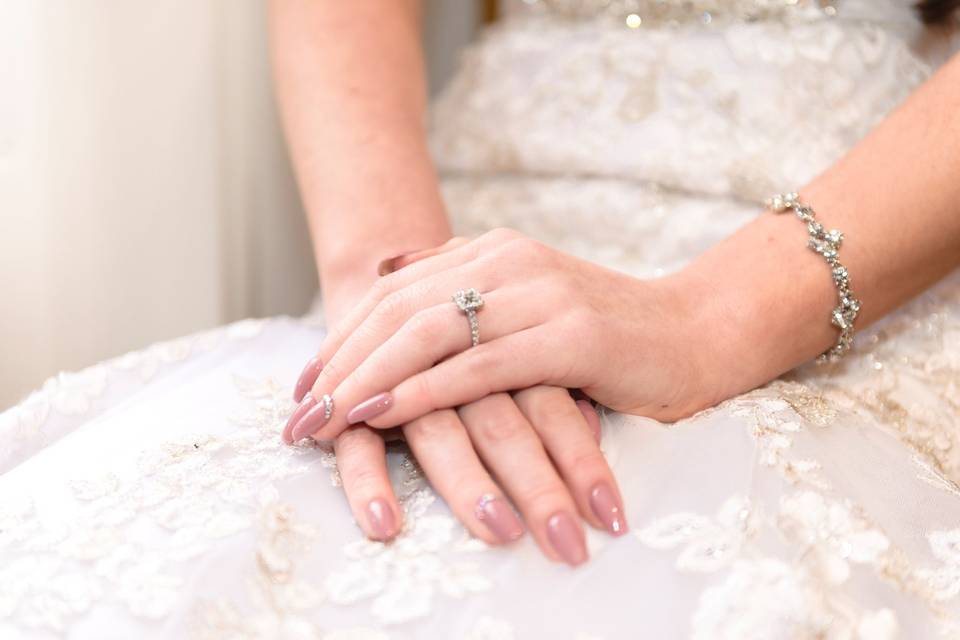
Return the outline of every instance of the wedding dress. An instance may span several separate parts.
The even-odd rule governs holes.
[[[602,444],[623,490],[631,533],[618,539],[590,531],[591,562],[575,570],[546,561],[528,536],[510,548],[490,548],[465,533],[401,447],[388,454],[407,522],[402,535],[390,545],[367,541],[350,516],[331,451],[321,446],[283,446],[279,432],[292,407],[291,384],[324,335],[318,318],[253,320],[161,344],[55,379],[0,417],[0,638],[276,638],[362,640],[429,638],[487,640],[664,638],[833,639],[960,638],[960,272],[857,337],[855,351],[837,366],[810,366],[675,425],[606,412]],[[645,278],[670,272],[759,213],[762,197],[799,186],[829,165],[920,84],[956,45],[920,26],[907,0],[633,0],[528,0],[507,6],[506,16],[470,49],[456,78],[434,106],[431,143],[458,233],[471,234],[510,225],[567,251]]]

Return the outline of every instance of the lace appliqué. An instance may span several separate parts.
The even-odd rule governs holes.
[[[0,569],[0,615],[24,627],[61,631],[95,604],[109,602],[125,608],[132,616],[158,620],[172,610],[183,587],[183,564],[199,557],[220,540],[254,526],[258,508],[258,493],[279,479],[305,473],[315,465],[316,456],[310,449],[285,447],[277,435],[292,406],[288,389],[269,381],[264,385],[241,384],[241,392],[256,404],[253,414],[238,421],[236,430],[223,437],[204,435],[180,439],[141,454],[136,474],[127,479],[111,475],[77,479],[71,488],[78,505],[75,512],[61,515],[62,520],[38,517],[31,502],[6,495],[0,505],[0,554],[17,560]],[[276,572],[281,566],[278,555],[265,552],[258,559],[260,566]],[[284,519],[282,510],[271,515],[274,525]]]
[[[333,604],[346,605],[369,603],[370,614],[379,622],[387,625],[401,623],[428,615],[432,609],[434,599],[440,594],[456,599],[491,589],[493,585],[482,573],[479,558],[472,560],[468,557],[487,548],[483,542],[470,536],[452,516],[426,513],[437,498],[426,482],[418,466],[408,457],[402,465],[404,478],[400,483],[404,490],[399,499],[404,512],[404,529],[396,539],[387,543],[363,539],[348,544],[344,549],[347,565],[330,573],[325,582],[326,591]]]
[[[676,561],[676,568],[681,571],[700,572],[713,572],[729,564],[737,555],[743,542],[754,535],[759,516],[746,497],[736,496],[729,499],[722,505],[716,518],[712,519],[691,513],[675,513],[660,519],[635,534],[640,541],[650,547],[660,549],[683,547]]]
[[[259,320],[246,320],[217,329],[153,345],[143,350],[135,351],[77,372],[62,372],[51,378],[22,402],[0,415],[0,436],[6,445],[0,450],[0,474],[69,432],[83,419],[89,420],[105,407],[102,397],[109,387],[116,394],[141,386],[154,378],[164,366],[182,362],[192,356],[211,351],[228,341],[251,339],[259,335],[266,322]],[[51,427],[50,420],[53,416],[76,419]]]
[[[761,501],[738,495],[725,501],[714,519],[694,513],[675,513],[660,518],[634,534],[643,544],[656,549],[681,548],[675,564],[678,570],[688,572],[723,572],[723,580],[702,592],[693,620],[693,638],[796,637],[829,637],[895,638],[899,627],[894,611],[887,609],[857,609],[845,592],[854,565],[871,568],[875,576],[924,601],[946,636],[956,625],[939,603],[960,594],[960,532],[939,532],[929,536],[934,556],[943,561],[939,569],[915,569],[904,552],[873,524],[862,508],[836,495],[819,462],[797,456],[794,443],[809,429],[830,429],[846,414],[823,395],[797,382],[779,381],[715,408],[746,419],[757,446],[758,463],[794,488],[772,505],[762,506]],[[794,562],[786,561],[785,550],[794,550]],[[931,483],[947,481],[934,475]]]
[[[932,531],[927,536],[933,555],[941,564],[937,569],[922,569],[917,571],[917,575],[930,589],[933,597],[939,601],[948,601],[960,595],[960,529]]]

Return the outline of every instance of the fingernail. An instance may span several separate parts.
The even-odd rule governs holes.
[[[594,513],[612,535],[617,536],[623,535],[628,530],[622,509],[615,493],[607,483],[600,483],[592,489],[589,499],[591,507]]]
[[[565,562],[574,567],[582,563],[588,558],[582,532],[572,517],[567,512],[559,512],[550,517],[547,524],[547,535],[553,547]]]
[[[299,402],[299,404],[292,413],[287,422],[284,428],[282,436],[283,440],[289,445],[296,441],[293,435],[294,428],[314,405],[316,405],[316,400],[311,394],[307,393]]]
[[[388,392],[384,392],[373,397],[355,406],[347,415],[347,422],[352,425],[368,420],[385,412],[393,405],[393,396]]]
[[[581,399],[575,402],[583,415],[597,443],[601,442],[601,426],[598,414],[594,406],[590,401]]]
[[[329,421],[333,411],[333,402],[331,397],[325,394],[321,399],[312,406],[293,428],[291,435],[293,441],[298,441],[315,433]]]
[[[296,383],[293,397],[295,402],[301,402],[305,395],[313,386],[319,374],[323,367],[323,362],[319,357],[315,356],[308,361],[301,373]]]
[[[368,524],[375,539],[382,540],[390,540],[396,533],[396,518],[391,508],[385,500],[378,498],[371,501],[366,508]]]
[[[478,502],[475,511],[475,515],[494,535],[502,543],[508,543],[519,539],[523,534],[524,530],[519,520],[511,508],[503,501],[489,494],[485,494]]]

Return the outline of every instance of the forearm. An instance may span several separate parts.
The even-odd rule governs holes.
[[[800,191],[803,200],[816,210],[818,219],[828,228],[845,232],[839,260],[849,268],[853,290],[863,304],[856,326],[860,328],[876,321],[960,265],[960,57],[955,57],[849,154]],[[838,330],[829,323],[830,310],[837,304],[836,291],[823,258],[806,248],[806,226],[790,213],[775,215],[767,213],[700,257],[682,275],[703,292],[701,317],[715,326],[727,338],[716,342],[728,345],[718,356],[727,368],[744,366],[737,378],[745,381],[736,392],[762,383],[820,354],[835,342]]]
[[[451,235],[426,145],[425,126],[426,93],[419,36],[419,12],[416,0],[352,0],[348,2],[317,2],[309,0],[273,0],[271,4],[271,35],[275,77],[285,131],[311,231],[322,286],[329,292],[343,286],[363,288],[375,279],[378,261],[401,253],[436,245]]]

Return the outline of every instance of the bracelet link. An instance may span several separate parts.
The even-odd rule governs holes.
[[[838,230],[828,230],[816,219],[814,210],[808,205],[802,203],[798,193],[793,192],[772,196],[766,203],[767,207],[775,213],[794,212],[799,219],[806,223],[809,236],[807,247],[822,256],[830,267],[833,281],[837,289],[839,305],[832,310],[831,321],[841,332],[836,344],[818,357],[817,363],[837,361],[852,347],[855,321],[862,305],[851,290],[848,270],[839,262],[839,250],[844,238],[843,234]]]

